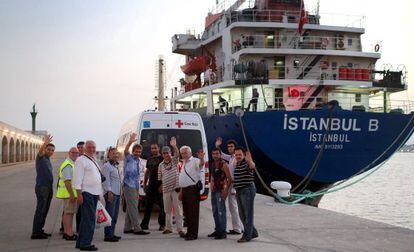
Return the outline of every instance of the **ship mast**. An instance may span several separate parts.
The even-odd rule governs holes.
[[[165,105],[165,101],[167,97],[165,95],[166,82],[165,81],[165,70],[166,72],[165,62],[162,55],[160,55],[157,61],[156,69],[157,75],[157,80],[156,84],[157,96],[155,96],[155,100],[156,100],[158,105],[157,107],[158,111],[163,111],[166,109]]]
[[[320,17],[319,13],[320,15],[320,0],[318,0],[317,2],[316,13],[316,17],[318,21]]]

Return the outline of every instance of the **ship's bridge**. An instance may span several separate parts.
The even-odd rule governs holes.
[[[172,37],[173,46],[172,52],[187,55],[193,55],[199,53],[200,47],[205,46],[223,35],[224,30],[229,30],[232,34],[239,29],[265,29],[269,30],[280,29],[296,31],[300,17],[300,13],[298,10],[286,9],[260,9],[248,8],[241,10],[228,10],[219,14],[211,15],[215,17],[214,20],[210,21],[202,34],[177,34]],[[321,49],[328,50],[332,49],[341,50],[360,50],[361,44],[358,37],[365,32],[365,17],[355,15],[315,13],[308,12],[308,21],[304,26],[304,30],[318,31],[321,33],[344,33],[353,34],[350,38],[327,36],[304,36],[302,41],[294,41],[297,36],[285,37],[274,36],[274,41],[272,42],[267,33],[263,39],[261,35],[253,34],[249,35],[250,40],[255,35],[254,41],[252,46],[256,48],[267,48],[272,47],[286,49],[298,48],[307,49]],[[238,38],[233,38],[234,42]]]

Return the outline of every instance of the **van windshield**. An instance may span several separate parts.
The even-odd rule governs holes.
[[[171,137],[176,136],[178,148],[185,145],[190,146],[192,150],[193,155],[195,156],[197,151],[203,148],[202,143],[202,139],[200,130],[194,130],[172,129],[144,129],[141,133],[140,142],[143,147],[142,158],[147,159],[150,155],[150,148],[151,144],[155,143],[159,145],[160,151],[163,146],[170,146],[169,142],[170,142]]]

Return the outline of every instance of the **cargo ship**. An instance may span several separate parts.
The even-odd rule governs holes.
[[[365,33],[364,17],[319,14],[319,2],[314,11],[309,10],[302,0],[258,0],[253,1],[237,1],[206,14],[204,31],[200,34],[176,34],[172,36],[172,52],[185,56],[185,64],[181,67],[184,76],[180,81],[180,85],[172,90],[171,110],[197,112],[202,116],[209,147],[214,148],[216,137],[221,137],[224,143],[232,138],[241,145],[250,149],[257,166],[257,171],[268,186],[273,181],[286,181],[292,184],[293,192],[318,191],[378,166],[384,162],[403,146],[414,131],[414,102],[405,100],[391,100],[391,94],[408,90],[405,66],[377,65],[377,61],[381,58],[381,43],[363,47],[361,36]],[[256,182],[259,191],[265,192],[263,183]],[[308,203],[317,206],[320,198]]]

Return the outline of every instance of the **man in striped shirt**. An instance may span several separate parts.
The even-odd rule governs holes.
[[[256,190],[254,183],[254,174],[255,164],[252,159],[250,152],[244,153],[243,147],[236,147],[235,150],[236,168],[235,166],[234,175],[233,186],[236,191],[237,202],[240,218],[243,224],[244,228],[244,232],[242,236],[238,241],[239,243],[248,242],[252,239],[258,237],[258,233],[254,225],[254,201]]]
[[[162,150],[163,161],[159,164],[158,173],[158,180],[161,181],[160,190],[163,193],[164,209],[166,216],[166,228],[162,234],[168,234],[172,233],[172,209],[174,209],[175,219],[176,219],[177,231],[181,237],[184,237],[183,226],[183,216],[181,206],[179,200],[179,173],[178,169],[179,157],[179,150],[178,150],[175,137],[172,137],[170,143],[173,148],[174,152],[174,157],[171,156],[171,151],[170,147],[166,146],[163,147]]]

